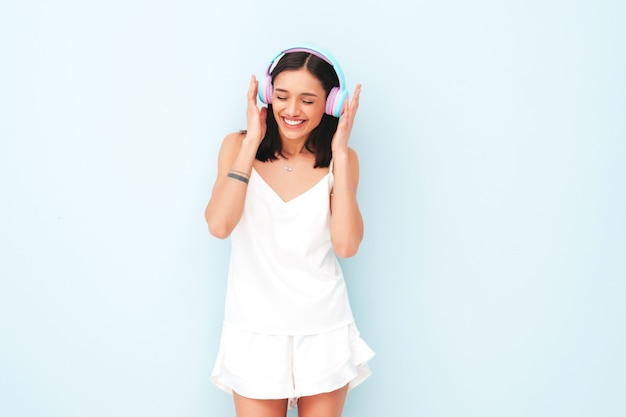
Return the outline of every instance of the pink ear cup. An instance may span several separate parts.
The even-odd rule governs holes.
[[[258,96],[262,103],[267,104],[271,104],[272,100],[272,95],[273,91],[272,84],[272,79],[269,75],[263,78],[265,79],[261,82],[259,82],[258,92]]]
[[[335,106],[337,97],[339,90],[337,87],[333,87],[329,93],[326,100],[325,113],[330,115],[334,115]]]
[[[336,117],[340,117],[343,112],[343,108],[345,103],[348,98],[348,94],[346,90],[342,90],[338,87],[333,87],[330,92],[327,98],[326,103],[326,108],[325,110],[326,114]]]

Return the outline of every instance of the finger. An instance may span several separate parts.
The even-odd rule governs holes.
[[[250,101],[254,101],[255,105],[256,103],[256,99],[257,89],[258,83],[255,76],[253,75],[252,74],[250,81],[248,92],[248,100]]]
[[[339,122],[341,123],[341,121],[345,119],[345,117],[349,110],[349,100],[345,100],[342,106],[342,110],[340,112]]]
[[[358,108],[361,90],[361,84],[357,84],[351,103],[351,107],[352,107],[355,113]]]
[[[259,112],[260,117],[260,121],[263,123],[266,123],[267,113],[267,107],[262,107]]]
[[[261,132],[261,136],[264,137],[267,129],[267,107],[262,107],[260,110],[259,115]]]
[[[351,99],[344,102],[341,119],[345,119],[347,117],[353,119],[356,113],[358,106],[361,88],[361,84],[357,84],[354,94]]]

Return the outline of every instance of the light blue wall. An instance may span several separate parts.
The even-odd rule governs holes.
[[[10,417],[233,416],[231,398],[207,382],[217,347],[223,303],[228,243],[209,237],[202,214],[214,178],[218,147],[225,133],[244,127],[245,94],[250,73],[261,75],[269,59],[283,47],[310,41],[332,51],[343,67],[351,91],[358,81],[364,86],[352,143],[361,156],[362,176],[359,194],[367,232],[360,254],[344,263],[354,311],[363,336],[378,354],[371,364],[374,376],[350,394],[344,416],[513,417],[626,416],[625,306],[626,286],[626,104],[625,5],[617,1],[346,1],[291,2],[114,0],[105,2],[8,0],[0,8],[0,415]]]

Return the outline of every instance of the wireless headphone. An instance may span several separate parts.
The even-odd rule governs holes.
[[[339,87],[333,87],[326,99],[326,104],[325,113],[338,118],[342,114],[344,104],[348,98],[348,92],[345,86],[345,82],[343,73],[337,61],[331,55],[325,52],[323,54],[319,49],[315,49],[311,47],[298,46],[284,50],[275,56],[268,67],[264,79],[258,83],[258,96],[261,102],[265,104],[271,104],[273,90],[271,72],[276,62],[283,56],[288,53],[297,52],[306,52],[312,54],[330,64],[333,68],[339,80]]]

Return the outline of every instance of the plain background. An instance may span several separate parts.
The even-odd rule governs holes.
[[[360,200],[367,232],[358,256],[343,262],[353,307],[363,337],[378,354],[371,363],[374,376],[350,394],[344,416],[511,417],[626,416],[626,306],[626,158],[625,5],[619,1],[322,1],[315,2],[80,0],[41,1],[4,0],[0,8],[0,414],[7,417],[233,416],[232,399],[209,382],[221,324],[229,243],[209,236],[202,214],[215,176],[217,152],[224,134],[245,127],[245,95],[250,74],[262,75],[270,59],[283,48],[306,41],[330,50],[343,66],[349,89],[362,82],[364,91],[351,143],[361,157]]]

